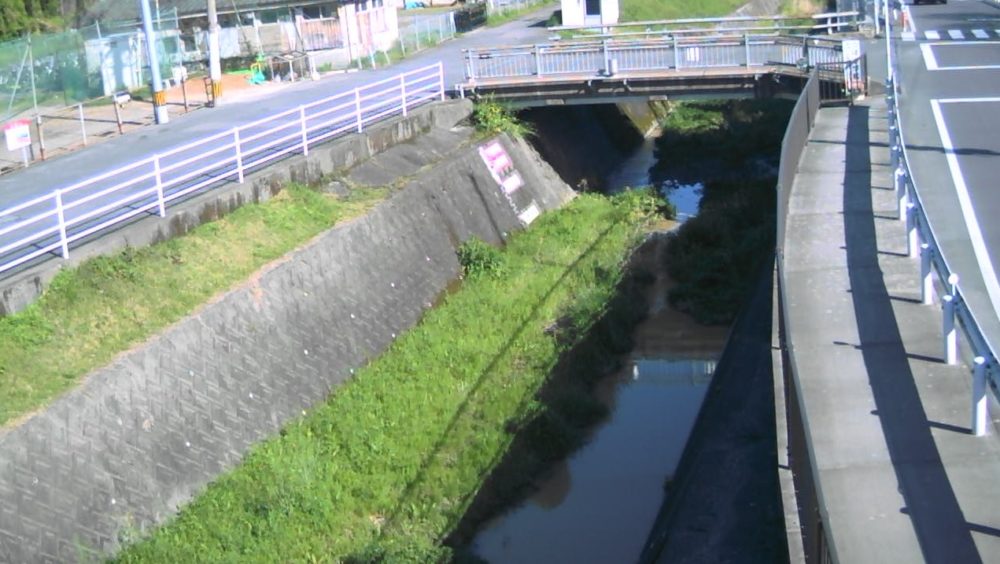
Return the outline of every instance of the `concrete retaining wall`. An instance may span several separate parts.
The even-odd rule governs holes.
[[[282,186],[291,181],[311,183],[370,158],[395,145],[413,140],[433,126],[450,127],[468,117],[471,112],[471,102],[462,100],[425,106],[410,111],[407,118],[399,118],[372,126],[362,134],[349,135],[330,143],[311,148],[308,156],[296,155],[248,175],[244,184],[230,182],[200,194],[180,204],[169,208],[166,219],[151,215],[129,223],[112,232],[104,232],[71,249],[69,261],[54,257],[22,270],[0,281],[0,317],[21,310],[38,298],[51,279],[64,267],[76,265],[92,257],[112,253],[128,246],[141,247],[186,233],[198,225],[221,217],[246,203],[265,201],[281,190]]]
[[[282,424],[322,399],[357,368],[386,348],[396,335],[412,326],[458,272],[455,247],[472,234],[492,242],[521,227],[514,208],[532,203],[542,209],[557,207],[573,194],[525,143],[501,139],[525,182],[512,199],[503,194],[474,146],[466,147],[421,176],[367,216],[331,230],[144,344],[89,376],[82,385],[16,427],[0,432],[0,562],[72,561],[89,551],[114,552],[123,531],[144,529],[168,517],[220,473],[234,466],[252,444],[276,432]],[[255,177],[253,199],[262,199],[265,187],[296,174],[313,174],[319,166],[309,162],[285,165]],[[392,142],[396,135],[387,132],[383,139],[369,137],[368,147]],[[200,214],[218,204],[203,203]],[[251,198],[244,192],[231,199]],[[424,123],[432,122],[433,108]]]

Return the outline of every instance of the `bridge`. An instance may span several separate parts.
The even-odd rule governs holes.
[[[842,41],[816,36],[759,35],[726,33],[695,36],[672,35],[648,39],[575,41],[484,49],[469,49],[464,52],[465,81],[455,86],[460,95],[485,96],[519,107],[565,104],[613,103],[632,99],[765,98],[775,97],[796,98],[811,70],[819,68],[820,86],[826,100],[851,100],[867,92],[866,60],[859,52],[845,59]]]

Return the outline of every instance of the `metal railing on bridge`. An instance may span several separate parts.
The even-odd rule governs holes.
[[[234,180],[242,183],[248,172],[295,152],[306,154],[314,145],[347,133],[363,131],[366,126],[395,115],[406,116],[409,110],[431,100],[444,99],[443,68],[441,62],[312,102],[176,147],[110,170],[0,211],[0,273],[46,255],[56,254],[68,259],[71,245],[136,217],[155,214],[165,218],[167,206],[186,197]]]
[[[844,11],[840,12],[820,13],[802,17],[782,15],[760,16],[738,16],[639,21],[610,24],[590,24],[570,26],[557,26],[549,27],[549,31],[566,33],[581,32],[580,36],[574,34],[573,39],[585,38],[624,37],[675,35],[708,35],[726,33],[756,33],[779,32],[805,34],[816,32],[830,33],[857,30],[861,20],[861,13],[857,11]]]
[[[483,49],[464,50],[466,78],[469,84],[498,79],[536,79],[566,75],[612,76],[622,73],[697,70],[717,68],[747,68],[779,65],[806,68],[823,64],[844,63],[841,41],[823,38],[767,35],[744,35],[735,37],[731,36],[637,40],[615,40],[566,42]]]

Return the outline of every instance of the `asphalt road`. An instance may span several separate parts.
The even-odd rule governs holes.
[[[405,72],[441,62],[444,68],[446,90],[464,80],[463,49],[541,42],[549,36],[545,23],[555,8],[548,7],[496,28],[481,28],[416,55],[390,67],[355,73],[347,73],[291,85],[276,95],[244,102],[223,103],[218,107],[175,117],[166,125],[154,126],[0,177],[0,212],[99,175],[203,138],[221,134],[254,121]],[[0,218],[0,264],[12,258],[1,250],[33,230],[48,230],[48,239],[37,242],[36,247],[51,243],[59,237],[53,202],[51,198]],[[96,193],[123,181],[126,175],[106,179],[91,189],[74,192],[75,206],[65,212],[68,220],[74,215],[95,214],[91,224],[101,221],[100,209],[109,199],[122,197],[123,191],[101,196]],[[212,146],[206,145],[196,150],[174,155],[160,165],[167,167],[172,162],[191,161],[190,166],[204,165]],[[49,216],[31,226],[15,227],[18,223],[36,214],[51,212]],[[154,183],[151,178],[128,189],[132,191],[149,190]],[[278,140],[271,136],[253,140],[245,146],[259,145]],[[148,206],[155,196],[144,196],[132,204],[137,207]],[[215,158],[234,158],[229,153],[215,153]],[[151,165],[140,173],[152,175]],[[289,116],[282,121],[295,122],[295,116]],[[171,174],[182,175],[184,171],[178,170]],[[220,139],[219,144],[231,141]]]
[[[996,133],[1000,127],[1000,3],[984,0],[951,0],[946,4],[909,6],[913,31],[902,34],[897,43],[897,69],[902,90],[900,99],[903,134],[914,179],[934,233],[952,270],[960,274],[960,283],[969,305],[993,343],[1000,341],[1000,288],[996,273],[1000,266],[1000,166],[1000,138]]]

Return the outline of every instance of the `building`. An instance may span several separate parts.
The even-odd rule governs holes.
[[[569,26],[586,26],[609,25],[618,23],[619,15],[619,0],[561,0],[562,25]]]

